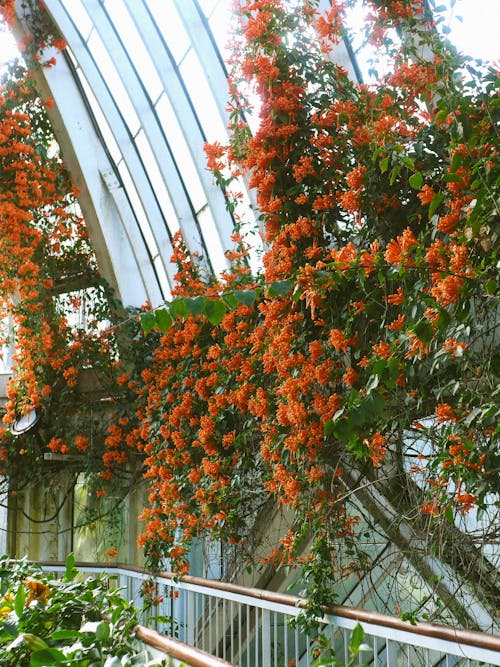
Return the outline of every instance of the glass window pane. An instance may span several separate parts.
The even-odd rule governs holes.
[[[140,199],[129,171],[123,160],[118,164],[118,169],[135,215],[144,237],[149,250],[150,256],[155,257],[158,253],[158,248],[156,242]]]
[[[200,209],[206,202],[206,196],[195,166],[192,156],[180,125],[174,110],[171,105],[166,94],[163,93],[155,107],[175,160],[184,182],[194,210]],[[205,161],[204,155],[200,155],[199,159]]]
[[[207,140],[211,142],[216,140],[225,141],[227,136],[225,125],[218,111],[216,103],[206,78],[205,73],[194,50],[190,49],[180,66],[180,70],[194,106],[202,125]]]
[[[209,21],[210,28],[220,51],[226,63],[229,56],[230,37],[231,8],[229,0],[221,0],[211,14]]]
[[[73,22],[85,42],[87,40],[93,27],[93,22],[84,6],[80,0],[72,0],[71,5],[71,11],[70,15]]]
[[[135,135],[139,129],[140,123],[126,89],[122,82],[105,46],[100,38],[94,30],[88,41],[88,46],[107,85],[118,109],[122,115],[132,135]]]
[[[197,214],[201,232],[203,236],[211,264],[215,274],[219,275],[222,271],[227,269],[227,264],[223,249],[221,245],[214,219],[210,210],[207,205],[202,211]]]
[[[110,127],[104,115],[92,90],[83,74],[81,69],[77,68],[77,73],[89,104],[103,138],[105,146],[108,150],[111,157],[115,164],[119,162],[121,158],[121,152],[116,142]]]
[[[162,89],[162,85],[153,62],[141,37],[125,5],[122,0],[106,0],[105,7],[113,21],[117,31],[126,48],[133,59],[133,64],[137,71],[140,79],[147,91],[151,99],[154,100],[160,95]]]
[[[169,194],[149,142],[143,130],[141,128],[135,139],[138,150],[155,194],[171,233],[175,232],[178,227],[177,216]]]
[[[176,10],[172,1],[158,0],[146,0],[146,3],[161,33],[167,41],[167,45],[172,53],[176,63],[179,63],[184,56],[190,45],[190,39]]]
[[[171,291],[168,278],[164,266],[163,259],[158,255],[153,261],[157,276],[164,296],[167,300],[171,298]]]

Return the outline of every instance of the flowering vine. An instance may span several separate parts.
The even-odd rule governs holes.
[[[335,600],[335,581],[354,571],[360,573],[372,566],[361,548],[356,502],[373,502],[369,488],[382,495],[420,536],[431,530],[443,536],[438,556],[466,577],[478,567],[486,604],[495,596],[478,549],[455,528],[470,509],[488,510],[498,488],[498,294],[496,264],[498,208],[498,71],[461,59],[439,36],[421,1],[367,2],[367,38],[391,64],[390,73],[369,84],[355,83],[329,56],[344,34],[344,3],[335,0],[329,13],[320,16],[313,1],[238,0],[230,88],[230,144],[206,146],[208,166],[223,189],[243,173],[255,190],[266,248],[261,275],[251,275],[244,238],[236,232],[228,272],[207,283],[178,236],[173,257],[179,268],[173,301],[157,311],[147,310],[140,316],[146,335],[140,344],[152,352],[151,364],[123,366],[118,340],[94,336],[103,365],[113,359],[113,394],[123,398],[94,461],[101,478],[113,478],[120,467],[143,459],[150,493],[141,543],[156,567],[168,558],[181,573],[187,570],[190,543],[206,533],[243,548],[259,515],[273,502],[289,509],[295,520],[267,560],[274,565],[300,564],[313,607]],[[31,381],[35,358],[62,374],[68,388],[76,379],[62,349],[60,328],[26,338],[23,348],[13,406],[39,405],[45,384]],[[30,199],[23,205],[24,187],[16,213],[23,225],[11,247],[22,248],[22,262],[35,261],[25,248],[41,244],[43,225],[26,224],[40,208]],[[39,304],[40,265],[34,263],[37,282],[15,281],[21,261],[17,253],[7,286]],[[253,136],[245,120],[251,109],[249,90],[260,98],[259,127]],[[411,558],[411,547],[394,524],[383,525],[389,536]],[[23,176],[16,166],[11,189],[17,193]],[[71,217],[71,235],[84,236],[81,226]],[[26,135],[33,136],[33,127],[16,117]],[[42,171],[44,187],[50,188],[51,176]],[[445,602],[457,609],[451,594]]]
[[[0,83],[0,247],[2,254],[0,273],[0,312],[3,322],[2,341],[14,349],[0,440],[0,470],[8,476],[10,493],[15,494],[29,483],[56,478],[63,462],[75,482],[80,472],[87,475],[90,494],[123,496],[140,475],[141,455],[125,443],[125,435],[138,424],[134,412],[138,383],[128,379],[130,374],[138,376],[151,341],[129,342],[136,336],[139,326],[133,315],[124,311],[100,276],[86,227],[78,206],[78,193],[72,184],[59,153],[46,111],[52,104],[52,100],[41,100],[36,91],[34,72],[38,67],[52,66],[41,57],[47,44],[63,49],[64,43],[53,35],[48,16],[34,3],[27,19],[38,26],[33,38],[22,42],[24,60],[16,59],[7,66]],[[8,2],[0,7],[8,20],[14,20],[13,9]]]
[[[463,61],[438,35],[419,2],[370,3],[369,36],[392,59],[393,71],[372,84],[357,84],[327,56],[343,35],[343,4],[335,1],[329,14],[320,17],[313,1],[291,5],[275,0],[237,2],[231,93],[231,143],[207,146],[208,165],[223,188],[243,172],[255,190],[267,245],[258,282],[200,286],[199,277],[189,300],[181,297],[149,319],[165,332],[146,383],[148,406],[145,416],[151,507],[144,512],[149,524],[142,540],[155,558],[185,556],[186,544],[204,528],[237,542],[257,475],[261,491],[294,510],[296,522],[270,557],[273,563],[304,561],[303,539],[311,540],[302,570],[313,602],[332,602],[329,581],[366,566],[356,541],[357,517],[347,501],[364,478],[406,513],[421,505],[414,529],[434,524],[449,525],[472,508],[487,509],[498,485],[495,343],[498,307],[495,267],[498,157],[496,132],[498,73]],[[259,128],[252,136],[244,118],[252,110],[242,91],[251,89],[260,97]],[[413,38],[389,43],[382,36],[395,27]],[[452,563],[454,547],[446,542],[441,555]],[[241,460],[251,457],[243,488]],[[245,503],[235,504],[234,489]],[[217,302],[220,316],[212,317]]]

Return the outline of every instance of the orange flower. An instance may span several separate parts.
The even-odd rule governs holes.
[[[354,309],[356,314],[358,314],[362,313],[365,309],[366,304],[365,301],[359,301],[355,302],[351,302],[350,305]]]
[[[379,467],[381,463],[385,458],[386,454],[386,445],[385,438],[377,431],[372,437],[370,441],[363,441],[369,446],[370,457],[374,466]]]
[[[400,305],[404,303],[406,299],[402,289],[403,288],[399,287],[396,292],[387,296],[386,299],[387,302],[392,305]]]
[[[89,448],[90,444],[89,440],[80,434],[76,436],[75,441],[74,443],[76,448],[80,451],[84,452],[85,451]]]
[[[449,404],[445,403],[440,403],[436,408],[435,413],[437,417],[437,421],[441,423],[442,422],[450,421],[457,422],[458,420],[453,408]]]
[[[403,329],[405,324],[405,316],[401,314],[390,324],[385,326],[388,330],[398,331]]]
[[[461,514],[465,514],[474,507],[477,500],[477,498],[475,495],[468,493],[459,493],[456,498],[457,502],[461,505],[460,510]]]
[[[386,342],[382,340],[378,343],[372,346],[373,352],[375,355],[379,356],[383,359],[389,359],[393,355],[393,351],[390,345]]]
[[[344,332],[339,329],[334,328],[330,332],[329,340],[333,347],[338,351],[346,352],[349,346],[349,340],[345,337]]]
[[[438,501],[432,501],[434,502],[429,502],[424,504],[421,509],[421,512],[425,514],[430,514],[428,515],[434,516],[438,515],[439,511],[438,508],[439,506]]]
[[[464,352],[467,348],[467,344],[448,337],[445,341],[443,348],[452,358],[456,359],[463,356]]]
[[[417,195],[423,205],[430,204],[434,198],[436,193],[434,191],[429,185],[425,184],[422,188],[418,195]]]
[[[434,285],[431,289],[431,293],[438,303],[445,307],[449,306],[457,301],[464,283],[464,280],[459,276],[450,275],[442,279],[439,275],[435,278],[433,275]]]
[[[392,264],[412,266],[414,262],[409,253],[412,248],[420,245],[410,228],[406,228],[401,236],[398,236],[396,240],[391,240],[388,244],[384,255],[387,262]]]
[[[27,578],[22,582],[28,589],[29,593],[25,603],[26,608],[30,606],[31,602],[35,601],[39,601],[47,604],[48,600],[51,594],[51,589],[47,585],[40,581],[36,579],[32,578]]]
[[[446,234],[450,234],[454,231],[459,220],[459,216],[454,214],[447,214],[442,216],[441,216],[438,222],[437,226],[440,231]]]
[[[346,385],[346,386],[351,387],[354,385],[358,378],[358,374],[352,366],[350,366],[343,375],[343,380]]]

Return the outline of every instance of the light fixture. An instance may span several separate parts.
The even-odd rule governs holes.
[[[33,407],[24,414],[16,419],[10,426],[10,430],[13,435],[20,435],[27,432],[31,429],[39,422],[40,416]]]

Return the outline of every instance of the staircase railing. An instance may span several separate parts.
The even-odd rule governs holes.
[[[158,603],[146,616],[144,622],[155,625],[157,629],[205,652],[244,667],[312,667],[314,646],[312,640],[290,621],[296,618],[306,603],[305,599],[286,594],[242,587],[228,583],[188,576],[179,579],[170,573],[160,573],[152,579]],[[475,667],[500,664],[500,636],[425,623],[413,625],[394,616],[346,607],[332,607],[320,618],[322,632],[329,638],[340,665],[348,663],[351,633],[359,622],[365,633],[359,664],[381,667]],[[141,589],[145,581],[151,581],[151,575],[137,568],[125,565],[78,564],[79,571],[94,574],[104,573],[116,576],[125,596],[141,606]],[[45,568],[54,572],[65,570],[64,564],[45,563]]]

